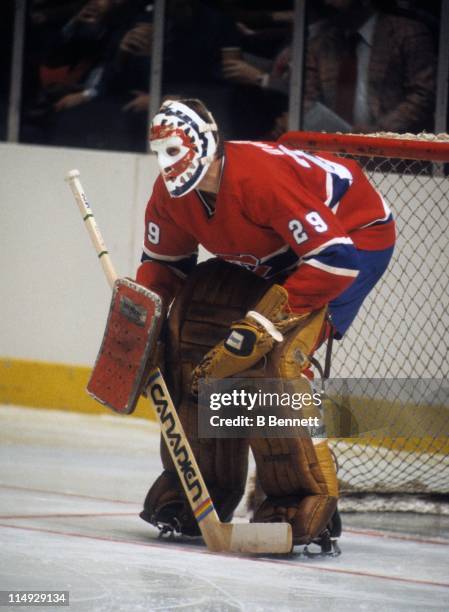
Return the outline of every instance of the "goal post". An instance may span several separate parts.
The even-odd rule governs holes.
[[[361,135],[290,132],[281,137],[280,142],[318,155],[322,151],[357,159],[372,183],[384,197],[395,218],[398,236],[394,254],[388,270],[366,300],[346,336],[334,345],[332,360],[332,377],[344,379],[374,379],[383,381],[383,389],[387,388],[386,396],[365,409],[389,412],[397,426],[393,431],[370,439],[335,439],[331,443],[338,462],[342,493],[406,494],[449,494],[449,408],[448,404],[449,264],[449,168],[449,135],[378,134]],[[413,389],[412,402],[403,398],[400,389],[400,380],[408,380]],[[423,380],[432,380],[434,392],[429,396],[428,386],[418,384]]]
[[[279,138],[279,142],[290,142],[308,151],[326,151],[354,157],[360,156],[366,159],[372,157],[378,157],[424,161],[449,162],[449,134],[441,134],[437,135],[428,133],[416,134],[399,134],[388,132],[381,132],[373,134],[347,134],[312,132],[288,132]]]

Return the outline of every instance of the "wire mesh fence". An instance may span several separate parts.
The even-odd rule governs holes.
[[[394,255],[384,276],[368,297],[349,331],[342,341],[334,344],[332,375],[341,378],[382,379],[383,385],[378,400],[383,410],[391,410],[391,420],[397,422],[396,433],[361,441],[352,439],[335,440],[331,443],[339,464],[339,477],[342,492],[405,493],[449,493],[449,442],[447,428],[449,422],[448,393],[449,266],[448,253],[449,220],[448,209],[449,177],[444,175],[444,167],[436,161],[410,160],[397,157],[385,157],[376,152],[370,155],[349,154],[350,146],[341,136],[343,155],[354,157],[361,163],[370,180],[385,198],[396,220],[398,237]],[[390,379],[425,380],[433,381],[439,391],[429,394],[427,385],[415,385],[412,398],[405,399],[398,390],[389,389],[385,383]],[[366,410],[379,409],[374,401]],[[405,144],[402,154],[407,157]]]

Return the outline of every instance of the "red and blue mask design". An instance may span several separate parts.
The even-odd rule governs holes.
[[[211,114],[209,112],[209,123],[203,119],[189,107],[181,102],[168,100],[163,104],[151,123],[150,138],[150,146],[152,151],[157,154],[163,180],[171,197],[180,197],[195,189],[205,175],[216,154],[217,148],[216,135],[217,127]]]

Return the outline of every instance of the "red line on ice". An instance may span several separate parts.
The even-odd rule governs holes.
[[[449,588],[449,583],[443,583],[425,580],[415,579],[396,576],[391,576],[360,571],[321,567],[316,565],[309,565],[305,563],[280,559],[257,558],[248,556],[239,556],[258,562],[280,564],[296,567],[300,567],[307,570],[313,570],[330,573],[335,573],[354,576],[365,577],[398,582],[428,586]],[[11,529],[24,530],[63,536],[82,538],[91,540],[133,545],[155,548],[167,548],[166,546],[158,544],[124,540],[118,540],[113,538],[98,536],[94,536],[77,533],[57,531],[32,527],[8,525],[0,523],[0,527]],[[195,552],[199,554],[218,554],[199,550],[194,550],[185,546],[170,546],[169,550],[176,550],[186,552]],[[229,558],[231,555],[224,555]]]

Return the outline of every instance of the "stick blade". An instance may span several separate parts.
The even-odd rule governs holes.
[[[232,527],[229,552],[251,553],[280,554],[290,553],[293,547],[291,526],[287,523],[234,523],[228,526]]]

